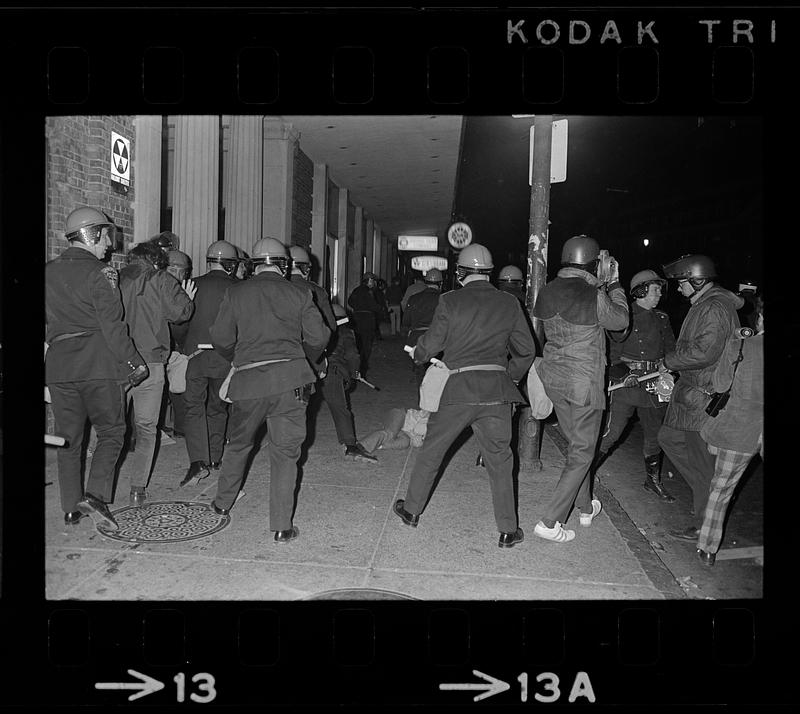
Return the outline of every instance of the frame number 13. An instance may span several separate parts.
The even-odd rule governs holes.
[[[211,674],[205,673],[197,673],[191,677],[191,682],[197,684],[197,688],[202,694],[191,692],[188,697],[194,702],[199,703],[208,703],[216,699],[215,680]],[[177,694],[177,702],[181,703],[185,701],[186,687],[186,676],[183,672],[176,674],[173,680],[176,684]]]

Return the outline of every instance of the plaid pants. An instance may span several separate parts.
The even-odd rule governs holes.
[[[755,453],[745,453],[719,448],[709,444],[708,449],[711,454],[716,454],[715,470],[710,486],[709,495],[697,544],[697,548],[709,553],[717,553],[722,539],[724,522],[729,502],[740,479]]]

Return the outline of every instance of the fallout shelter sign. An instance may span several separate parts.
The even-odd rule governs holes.
[[[116,182],[126,187],[130,187],[130,140],[112,131],[111,136],[112,153],[111,154],[111,178],[112,182]]]

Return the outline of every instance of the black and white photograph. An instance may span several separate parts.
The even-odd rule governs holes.
[[[763,598],[764,235],[762,140],[767,127],[758,114],[456,114],[437,114],[50,114],[41,138],[46,159],[44,589],[47,601],[275,601],[334,600],[513,601],[742,600]]]

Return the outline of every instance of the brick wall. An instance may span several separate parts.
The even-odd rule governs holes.
[[[64,116],[48,118],[46,124],[47,156],[47,221],[46,254],[47,261],[56,257],[68,246],[63,234],[67,215],[78,206],[87,205],[105,212],[116,224],[121,245],[133,241],[133,202],[135,198],[135,177],[131,168],[131,186],[126,194],[110,182],[111,132],[115,131],[131,140],[131,166],[135,152],[133,116]],[[124,254],[113,254],[112,263],[118,267],[124,263]]]
[[[291,232],[293,244],[310,248],[312,235],[311,231],[313,202],[313,180],[314,166],[312,160],[295,144],[292,196],[292,215]]]

